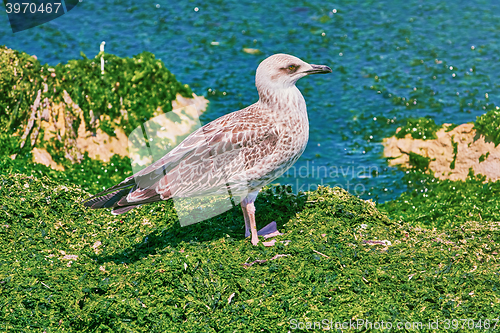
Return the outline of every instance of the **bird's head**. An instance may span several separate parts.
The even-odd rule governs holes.
[[[259,91],[290,88],[302,77],[312,74],[331,73],[332,71],[328,66],[309,64],[294,56],[286,54],[275,54],[262,61],[258,67],[256,73],[256,86]]]

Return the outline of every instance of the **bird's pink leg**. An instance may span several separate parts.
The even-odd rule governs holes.
[[[254,202],[257,196],[258,191],[249,193],[241,202],[241,205],[245,221],[245,237],[252,236],[251,241],[253,245],[257,245],[259,241],[257,236],[264,236],[264,238],[268,238],[276,236],[281,234],[277,229],[276,222],[272,222],[258,231],[257,231],[256,227],[255,214],[255,209]],[[267,246],[271,246],[265,243],[263,244]]]
[[[249,217],[249,221],[251,234],[251,242],[253,245],[257,245],[259,241],[256,227],[255,214],[255,207],[253,202],[252,202],[247,205],[247,212]]]
[[[245,226],[246,230],[245,235],[247,238],[247,234],[251,234],[251,242],[253,245],[257,245],[259,241],[257,233],[255,218],[255,208],[254,203],[253,201],[249,202],[246,198],[241,202],[241,204],[245,219]],[[250,228],[250,232],[248,232],[249,230]],[[247,220],[248,217],[248,222]]]
[[[255,209],[254,202],[258,195],[258,191],[249,193],[241,202],[241,205],[243,212],[245,220],[245,237],[251,236],[251,242],[253,245],[257,245],[259,241],[256,227],[255,214]]]
[[[247,212],[246,205],[243,204],[243,202],[241,202],[241,206],[243,213],[245,224],[245,238],[249,236],[250,236],[250,226],[249,217]]]

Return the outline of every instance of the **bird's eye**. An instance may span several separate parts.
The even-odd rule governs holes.
[[[295,65],[289,65],[288,68],[288,70],[293,71],[297,68],[296,67]]]

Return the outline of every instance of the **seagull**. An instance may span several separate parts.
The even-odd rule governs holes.
[[[255,83],[259,96],[259,101],[245,108],[225,115],[197,129],[164,156],[144,169],[109,188],[86,200],[83,205],[92,209],[111,208],[114,215],[125,213],[138,206],[148,203],[176,198],[201,197],[207,195],[230,193],[233,198],[239,197],[245,223],[245,237],[251,236],[251,243],[256,246],[259,242],[258,235],[278,235],[275,221],[258,231],[256,227],[254,203],[261,188],[269,184],[280,176],[294,164],[305,150],[309,135],[309,126],[305,100],[295,83],[301,78],[311,74],[331,73],[329,66],[309,64],[294,56],[285,54],[274,54],[261,62],[256,71]]]

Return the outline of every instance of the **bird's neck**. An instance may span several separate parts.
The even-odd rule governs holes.
[[[295,85],[286,88],[276,89],[265,89],[259,90],[259,103],[274,111],[278,113],[286,113],[290,116],[294,116],[296,114],[304,114],[307,118],[307,114],[305,101],[299,89]]]
[[[294,86],[283,89],[263,90],[259,90],[259,101],[257,102],[263,106],[261,109],[266,110],[266,114],[261,116],[268,118],[272,118],[272,122],[276,124],[278,128],[295,128],[300,129],[303,133],[308,133],[309,129],[309,125],[305,100],[298,88],[295,86]]]

